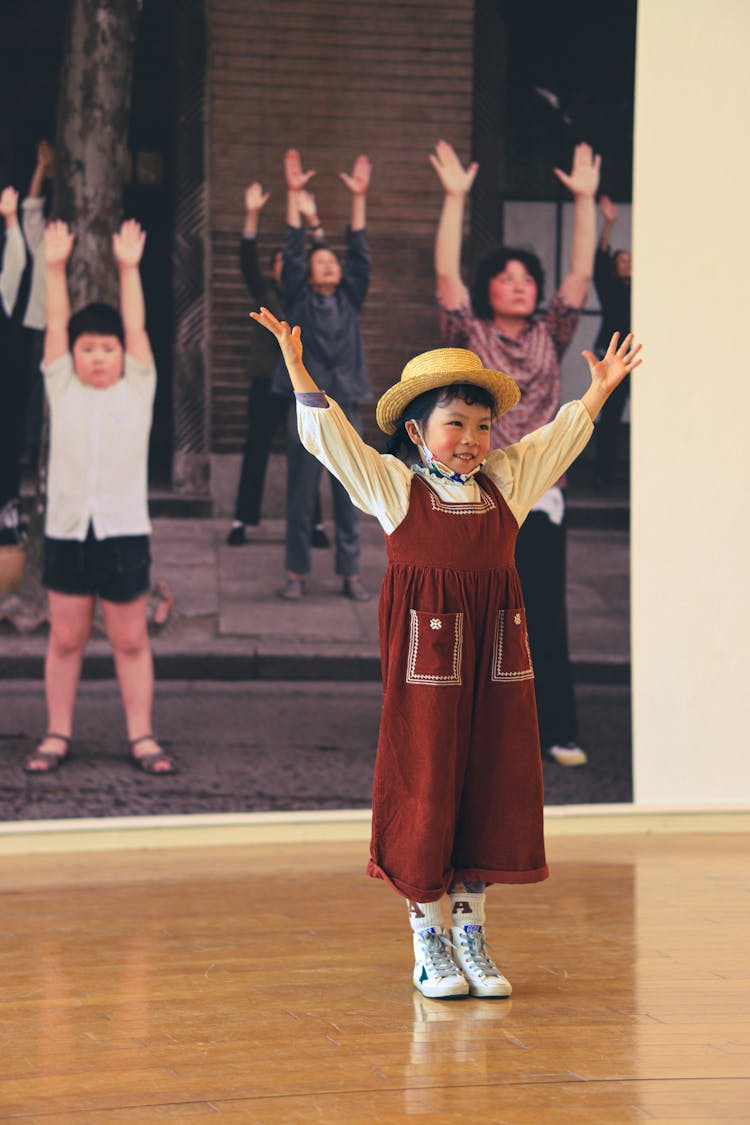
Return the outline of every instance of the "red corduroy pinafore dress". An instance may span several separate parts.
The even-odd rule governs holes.
[[[379,619],[384,699],[374,779],[372,844],[368,874],[387,880],[401,895],[420,902],[437,901],[456,879],[509,883],[537,882],[547,877],[543,835],[543,786],[533,676],[520,583],[513,560],[518,525],[496,486],[479,473],[480,503],[445,503],[422,477],[414,475],[406,518],[386,540],[389,563],[381,592]]]

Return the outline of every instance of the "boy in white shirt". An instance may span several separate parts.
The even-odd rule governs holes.
[[[45,231],[46,289],[46,326],[43,371],[50,410],[50,444],[43,582],[49,593],[50,634],[45,665],[48,733],[24,763],[28,773],[51,772],[64,761],[69,751],[76,695],[86,643],[90,634],[96,597],[100,599],[105,629],[112,648],[126,719],[128,738],[134,763],[148,773],[166,775],[176,769],[152,734],[153,664],[147,631],[146,604],[150,584],[149,521],[147,506],[147,460],[156,374],[145,322],[145,310],[139,268],[146,238],[137,221],[125,221],[112,241],[120,280],[120,311],[103,304],[90,304],[71,317],[65,269],[75,240],[64,222],[52,222]]]

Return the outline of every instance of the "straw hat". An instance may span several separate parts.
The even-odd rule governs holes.
[[[426,391],[454,384],[465,383],[482,387],[488,390],[495,400],[497,416],[503,414],[519,401],[520,391],[514,380],[503,372],[484,368],[478,356],[469,350],[460,348],[443,348],[429,351],[416,356],[406,364],[397,383],[383,394],[376,406],[376,421],[381,430],[388,434],[395,432],[397,422],[410,402]]]

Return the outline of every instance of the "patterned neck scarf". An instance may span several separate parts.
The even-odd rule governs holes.
[[[458,483],[466,483],[474,477],[482,468],[485,462],[481,463],[467,473],[454,472],[450,467],[435,457],[426,445],[419,422],[413,420],[420,439],[418,449],[422,460],[429,473],[439,479],[447,480]]]

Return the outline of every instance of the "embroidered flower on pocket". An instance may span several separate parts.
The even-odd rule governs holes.
[[[433,630],[438,630],[442,628],[442,621],[438,618],[432,618],[430,621],[430,628]]]

